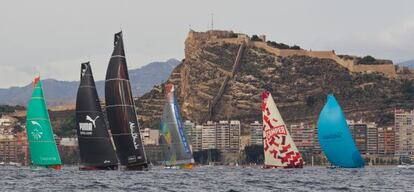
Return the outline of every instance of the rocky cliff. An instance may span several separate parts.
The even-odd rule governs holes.
[[[185,58],[181,64],[174,69],[169,79],[177,88],[177,95],[181,108],[183,119],[188,119],[199,123],[203,123],[208,120],[235,119],[241,120],[245,124],[261,119],[260,102],[260,95],[264,88],[271,92],[285,120],[289,123],[304,121],[316,122],[319,113],[324,103],[328,93],[334,93],[345,111],[347,118],[356,119],[372,120],[382,125],[392,123],[393,111],[396,107],[409,108],[414,107],[412,100],[414,95],[413,82],[396,78],[383,73],[372,71],[355,72],[338,63],[335,59],[329,58],[314,57],[310,54],[299,54],[279,55],[268,48],[251,43],[246,35],[225,31],[209,31],[202,33],[190,32],[185,44]],[[140,119],[144,127],[158,128],[163,104],[162,85],[155,87],[136,102]],[[299,53],[304,51],[299,49]]]

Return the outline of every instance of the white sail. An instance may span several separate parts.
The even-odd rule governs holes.
[[[297,148],[292,139],[276,105],[269,91],[264,91],[262,94],[262,107],[263,129],[263,133],[264,155],[265,162],[264,163],[266,168],[274,167],[289,168],[299,168],[303,167],[303,160],[300,153]]]

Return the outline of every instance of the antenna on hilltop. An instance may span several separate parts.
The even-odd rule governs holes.
[[[214,30],[214,15],[215,14],[211,13],[211,30]]]

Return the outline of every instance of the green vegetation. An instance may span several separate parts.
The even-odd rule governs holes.
[[[301,49],[300,46],[294,45],[295,46],[290,46],[283,43],[278,43],[274,41],[267,41],[267,43],[270,47],[271,46],[275,48],[282,49],[290,49],[299,50]]]
[[[369,55],[366,56],[362,58],[358,61],[358,64],[374,64],[377,60],[373,57]]]
[[[313,96],[307,96],[306,99],[306,105],[309,107],[313,107],[317,101],[317,99]]]
[[[12,113],[16,111],[17,110],[25,110],[25,107],[17,105],[17,106],[1,105],[0,106],[0,114]]]
[[[260,72],[257,67],[257,65],[256,67],[253,63],[249,62],[245,62],[247,63],[242,63],[240,67],[241,68],[240,70],[246,73],[254,76],[259,77],[261,73]]]
[[[356,58],[357,60],[357,64],[373,65],[377,65],[382,64],[392,63],[392,61],[390,60],[385,60],[377,59],[369,55],[366,56],[362,58]]]
[[[75,137],[76,121],[75,113],[72,113],[72,114],[65,119],[64,119],[60,130],[59,128],[57,132],[56,130],[56,134],[61,137]]]
[[[252,41],[262,41],[262,39],[260,39],[257,35],[253,35],[251,38]]]
[[[408,80],[404,80],[402,84],[402,91],[406,99],[410,99],[408,100],[414,99],[414,89],[413,82]]]

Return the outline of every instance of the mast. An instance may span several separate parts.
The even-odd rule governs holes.
[[[118,160],[117,159],[114,148],[110,139],[108,131],[100,104],[98,94],[96,89],[91,67],[89,62],[81,63],[81,70],[80,85],[78,89],[76,104],[76,124],[79,146],[81,162],[84,167],[80,168],[86,170],[105,169],[112,170],[117,169]]]
[[[114,49],[107,69],[105,85],[105,92],[106,110],[111,131],[120,164],[129,170],[142,170],[147,169],[148,165],[146,156],[141,138],[140,130],[132,95],[125,55],[122,36],[122,31],[114,35]]]
[[[263,132],[264,156],[265,160],[264,165],[265,168],[303,168],[303,160],[300,153],[297,148],[289,133],[287,128],[273,99],[269,91],[264,91],[262,94],[262,102]]]
[[[172,166],[179,165],[188,168],[189,164],[195,163],[194,162],[193,156],[185,134],[179,108],[178,103],[175,96],[175,91],[174,86],[171,82],[165,85],[165,97],[166,101],[164,107],[161,125],[161,139],[163,148],[164,156],[164,160],[167,166]]]
[[[318,139],[321,147],[323,151],[330,163],[336,166],[346,168],[353,168],[364,167],[364,161],[361,156],[354,142],[347,123],[343,112],[339,104],[333,95],[329,94],[327,98],[327,101],[321,112],[319,116],[318,123]]]
[[[36,77],[34,81],[34,89],[30,100],[27,108],[26,131],[28,139],[29,144],[30,156],[32,164],[36,166],[47,167],[45,168],[61,169],[61,161],[55,140],[49,116],[47,106],[44,99],[42,87],[40,77]]]

